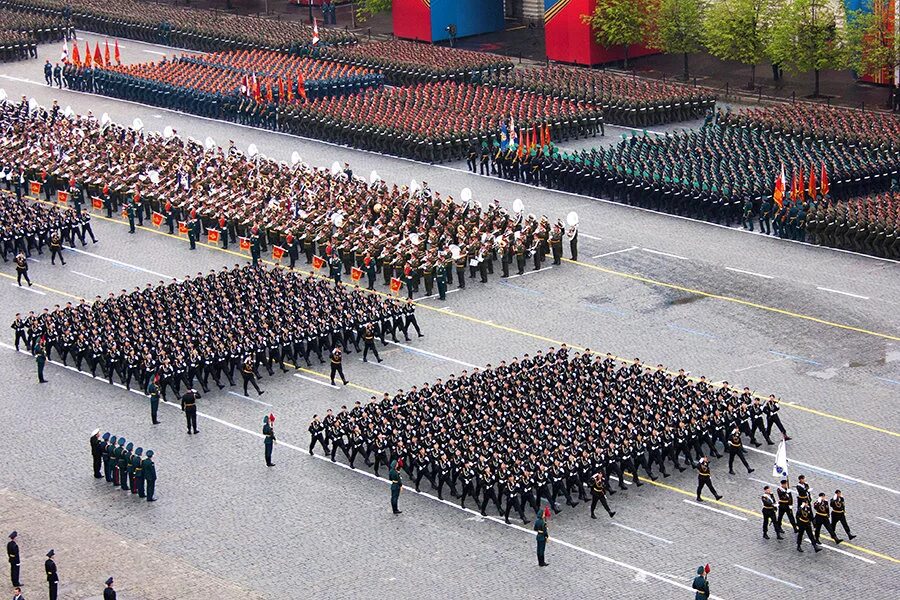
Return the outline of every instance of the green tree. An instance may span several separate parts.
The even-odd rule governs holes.
[[[775,13],[768,51],[770,58],[776,63],[793,73],[813,71],[815,75],[815,84],[813,97],[818,97],[820,90],[820,72],[824,69],[841,69],[846,67],[848,63],[843,29],[838,27],[838,15],[829,0],[787,0]]]
[[[704,24],[704,43],[710,53],[720,59],[739,62],[751,66],[751,77],[747,87],[752,90],[755,86],[756,66],[766,58],[766,50],[771,28],[772,0],[718,0],[711,3],[705,15]]]
[[[360,22],[363,22],[373,15],[385,11],[391,10],[392,4],[391,0],[356,0],[356,16]]]
[[[703,47],[703,18],[706,7],[706,0],[657,0],[651,4],[650,13],[653,25],[650,30],[649,45],[653,48],[672,54],[683,54],[685,80],[689,79],[689,54],[700,51]]]
[[[850,12],[847,16],[847,43],[850,66],[860,74],[874,76],[885,70],[893,73],[900,64],[900,36],[885,17],[894,13],[894,0],[870,0],[867,4],[868,12],[860,10]]]
[[[648,11],[643,3],[633,0],[598,0],[595,10],[591,15],[581,15],[582,22],[591,26],[596,41],[601,45],[608,47],[620,45],[624,47],[624,66],[628,69],[628,46],[646,41],[646,31],[650,24]]]

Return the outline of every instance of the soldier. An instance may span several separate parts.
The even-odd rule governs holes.
[[[272,455],[274,444],[276,440],[273,424],[270,421],[269,415],[265,415],[263,422],[263,430],[266,465],[269,467],[276,466],[272,461]]]
[[[804,503],[808,504],[812,501],[810,487],[806,482],[804,474],[798,477],[798,482],[796,486],[798,497],[798,508]]]
[[[19,578],[20,574],[20,553],[19,548],[16,542],[17,535],[17,531],[12,531],[9,535],[9,541],[7,544],[7,551],[8,561],[10,565],[10,574],[12,586],[19,587],[22,585]]]
[[[187,434],[198,433],[197,425],[197,413],[196,402],[201,396],[197,391],[191,388],[181,397],[181,406],[186,418],[187,430]]]
[[[55,260],[58,255],[62,265],[66,264],[62,254],[62,243],[59,231],[54,231],[51,235],[49,246],[51,253],[51,264],[55,265]]]
[[[547,521],[550,517],[550,506],[545,506],[542,515],[538,514],[533,526],[533,530],[537,532],[536,535],[537,546],[536,548],[539,567],[549,566],[549,563],[545,561],[545,553],[546,543],[549,538],[549,534],[548,530]]]
[[[155,494],[156,472],[155,465],[152,459],[155,453],[151,450],[147,450],[145,457],[141,462],[141,476],[146,489],[145,494],[148,502],[156,501],[154,496]]]
[[[160,377],[159,373],[156,373],[150,382],[147,387],[146,392],[149,397],[150,401],[151,419],[153,425],[161,423],[157,418],[159,403],[160,390],[158,385]]]
[[[763,490],[761,498],[762,503],[763,525],[763,535],[764,539],[770,539],[768,533],[769,522],[772,523],[776,531],[777,539],[781,540],[783,532],[779,522],[776,517],[776,502],[775,497],[771,490],[770,486],[766,485]]]
[[[322,447],[323,450],[327,455],[328,451],[327,442],[324,435],[324,426],[319,419],[317,414],[315,414],[308,428],[308,432],[310,433],[311,439],[309,447],[309,454],[313,456],[313,451],[316,443],[318,442]]]
[[[767,417],[767,421],[765,433],[765,436],[768,440],[770,435],[773,424],[779,429],[785,441],[790,441],[791,437],[788,436],[784,427],[777,413],[781,409],[774,394],[769,396],[763,409]]]
[[[37,367],[37,371],[39,383],[45,383],[49,382],[44,377],[43,372],[47,357],[46,338],[42,335],[34,346],[32,352],[35,357]]]
[[[592,497],[590,514],[592,519],[596,519],[595,510],[597,503],[600,502],[611,518],[615,516],[615,512],[610,510],[609,506],[605,497],[606,493],[605,487],[604,476],[602,472],[598,471],[593,475],[591,489],[591,493]]]
[[[692,589],[696,591],[695,600],[707,600],[710,596],[710,589],[706,575],[707,572],[705,566],[699,566],[697,569],[697,574],[692,583]]]
[[[831,523],[832,533],[836,532],[836,524],[840,522],[849,540],[853,540],[856,536],[851,534],[850,530],[845,517],[845,501],[840,490],[836,490],[834,495],[830,502],[831,510]]]
[[[365,326],[363,337],[364,339],[363,361],[367,363],[367,355],[370,350],[374,355],[378,363],[382,362],[376,348],[374,341],[375,334],[373,325],[370,323]]]
[[[330,377],[331,385],[335,387],[335,375],[339,373],[344,386],[348,384],[348,382],[344,375],[342,365],[342,351],[339,345],[336,345],[331,352],[331,357],[330,361],[331,367]]]
[[[780,487],[777,488],[778,504],[777,525],[781,527],[783,517],[786,514],[793,529],[794,533],[797,533],[797,526],[793,512],[793,506],[792,491],[788,484],[788,479],[783,479],[780,483]]]
[[[244,359],[241,372],[243,379],[244,396],[249,397],[248,388],[248,384],[251,384],[260,396],[264,393],[259,387],[256,381],[257,378],[255,361],[252,355],[248,354]]]
[[[57,600],[59,578],[58,576],[57,567],[53,558],[55,555],[54,549],[50,549],[46,554],[47,558],[45,562],[45,569],[48,585],[49,600]]]
[[[801,501],[796,514],[796,518],[798,526],[797,539],[797,551],[803,552],[801,545],[804,533],[806,534],[817,553],[821,550],[814,538],[811,521],[812,519],[812,512],[807,501]]]
[[[729,474],[735,474],[733,470],[733,463],[735,456],[739,457],[747,470],[748,474],[754,472],[754,469],[750,468],[745,458],[744,453],[740,430],[736,426],[732,431],[729,441],[728,449],[729,457]]]
[[[24,342],[27,349],[28,343],[27,328],[27,324],[21,317],[21,313],[16,313],[15,318],[11,326],[14,330],[15,339],[14,343],[16,352],[20,352],[20,341]]]
[[[103,455],[101,446],[100,433],[99,428],[93,431],[90,439],[90,443],[93,465],[93,474],[95,478],[99,479],[103,477],[101,473],[102,459]]]
[[[843,540],[838,538],[832,525],[829,519],[829,502],[824,492],[820,493],[813,507],[815,515],[815,526],[814,530],[816,543],[820,543],[820,533],[822,526],[824,526],[836,544],[840,544]]]
[[[132,483],[131,494],[137,494],[141,498],[145,498],[145,484],[143,474],[143,447],[137,447],[131,457]]]
[[[103,592],[103,600],[116,600],[117,596],[115,591],[113,587],[114,580],[111,576],[105,581],[106,587]]]
[[[17,278],[17,284],[21,287],[22,283],[21,283],[23,276],[30,288],[32,284],[28,275],[28,267],[27,260],[24,254],[20,252],[20,253],[16,255],[14,260],[16,264]]]
[[[435,272],[435,280],[437,285],[439,297],[440,300],[446,300],[447,286],[447,270],[443,262],[439,262]]]
[[[708,487],[717,501],[723,497],[717,493],[711,482],[711,471],[709,465],[709,461],[708,457],[704,456],[698,461],[697,467],[698,471],[698,482],[696,498],[698,502],[702,502],[701,492],[704,486]]]

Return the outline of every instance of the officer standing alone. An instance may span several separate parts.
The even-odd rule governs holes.
[[[390,465],[389,478],[391,485],[391,504],[393,514],[402,514],[398,507],[398,503],[401,487],[402,489],[402,480],[398,470],[402,467],[402,461],[397,460],[393,460]]]
[[[550,516],[550,507],[545,505],[543,514],[539,514],[534,523],[533,528],[536,533],[536,549],[539,567],[549,566],[545,559],[545,553],[546,543],[549,538],[547,522]]]
[[[49,600],[57,600],[59,578],[57,571],[57,567],[53,558],[55,554],[54,550],[50,549],[47,554],[47,558],[45,562],[45,571],[48,584]]]
[[[276,466],[272,461],[272,455],[274,444],[276,440],[273,424],[270,420],[270,416],[266,415],[264,419],[263,429],[262,432],[264,436],[265,456],[266,465],[270,467]]]
[[[12,531],[9,536],[9,541],[7,544],[7,551],[8,561],[10,565],[10,575],[13,588],[22,586],[19,579],[20,573],[20,552],[16,541],[17,535],[17,531]]]

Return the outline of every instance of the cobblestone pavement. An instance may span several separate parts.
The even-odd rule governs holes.
[[[178,409],[164,404],[161,425],[152,427],[144,397],[50,363],[47,386],[37,385],[32,358],[11,351],[12,334],[0,341],[0,410],[4,424],[0,442],[0,528],[19,530],[27,598],[41,597],[41,560],[48,547],[57,549],[64,599],[96,596],[108,574],[120,581],[120,598],[197,597],[335,598],[556,597],[684,598],[697,564],[712,563],[712,590],[721,598],[805,597],[810,593],[842,597],[893,598],[900,550],[897,389],[900,384],[900,282],[896,263],[777,240],[565,194],[472,176],[450,165],[430,166],[31,84],[40,79],[40,61],[0,66],[0,84],[13,98],[23,93],[128,122],[139,116],[152,131],[171,125],[185,135],[246,147],[252,140],[266,156],[286,160],[294,150],[318,166],[345,159],[361,174],[375,169],[388,181],[426,180],[435,189],[452,193],[467,185],[481,201],[522,199],[528,211],[557,217],[575,209],[581,217],[580,261],[515,279],[470,285],[444,302],[421,300],[418,315],[426,337],[384,349],[385,364],[362,364],[354,352],[347,360],[348,388],[335,389],[325,384],[326,365],[261,380],[266,396],[249,400],[224,389],[201,398],[200,436],[186,436]],[[402,492],[403,516],[390,515],[386,481],[308,456],[306,426],[313,413],[458,372],[467,364],[485,365],[561,342],[664,364],[784,397],[783,417],[793,438],[788,456],[819,492],[841,488],[848,499],[848,519],[859,539],[821,553],[796,553],[792,541],[761,540],[757,513],[759,488],[770,478],[771,455],[749,452],[754,474],[729,475],[722,461],[713,462],[714,483],[725,497],[715,512],[691,504],[696,477],[688,472],[611,497],[617,519],[591,521],[583,505],[551,519],[550,569],[535,569],[531,533],[412,490]],[[66,268],[33,262],[31,291],[16,287],[11,265],[0,266],[0,322],[9,323],[16,313],[246,260],[242,256],[202,246],[196,251],[149,228],[129,237],[123,223],[93,219],[99,243],[67,252]],[[159,502],[148,505],[91,478],[88,435],[97,426],[156,450]],[[272,410],[276,414],[279,441],[273,470],[264,468],[260,418]],[[115,561],[101,558],[115,548]]]

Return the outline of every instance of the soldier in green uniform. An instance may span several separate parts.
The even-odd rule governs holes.
[[[402,459],[398,460],[392,460],[390,466],[389,476],[388,476],[391,483],[391,505],[393,514],[402,514],[398,507],[398,503],[401,487],[402,489],[402,480],[399,472],[399,468],[402,468]]]
[[[138,446],[131,457],[132,481],[131,494],[138,494],[140,498],[145,498],[143,471],[142,463],[143,461],[143,449]]]
[[[265,456],[266,465],[269,467],[276,466],[272,461],[272,452],[276,438],[274,432],[274,428],[272,423],[270,423],[270,417],[266,415],[263,422],[263,428],[262,432],[264,436]]]
[[[160,393],[158,385],[159,378],[159,374],[157,373],[148,385],[146,392],[150,399],[150,405],[152,424],[158,424],[161,422],[157,419],[157,415],[159,404],[159,399]]]
[[[152,459],[155,453],[151,450],[148,450],[141,464],[143,478],[146,485],[146,497],[148,502],[157,501],[154,497],[155,493],[156,473],[155,464]]]
[[[546,522],[550,515],[550,510],[549,506],[545,506],[542,516],[539,514],[534,523],[533,528],[536,533],[537,544],[536,549],[539,567],[549,566],[549,563],[545,561],[545,553],[546,543],[549,536],[548,528]]]
[[[438,262],[435,274],[435,280],[438,288],[439,298],[441,300],[446,300],[447,284],[447,271],[443,262]]]
[[[42,336],[32,350],[36,360],[39,383],[46,383],[47,381],[44,377],[43,373],[45,364],[47,359],[46,350],[46,339]]]
[[[705,567],[700,565],[697,569],[697,574],[692,583],[692,588],[696,591],[695,600],[706,600],[709,598],[710,592],[708,581],[705,575]]]
[[[135,231],[135,218],[136,212],[134,202],[128,202],[126,211],[129,224],[129,233],[134,235]]]

